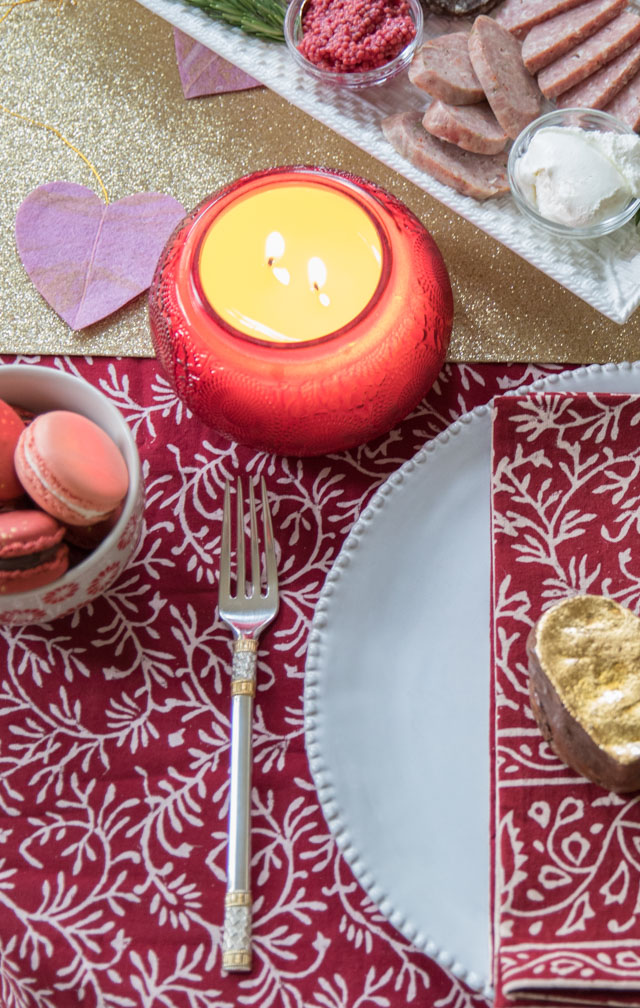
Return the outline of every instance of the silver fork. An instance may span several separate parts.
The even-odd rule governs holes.
[[[246,581],[244,516],[242,482],[238,477],[237,486],[236,556],[236,592],[231,594],[231,511],[229,482],[225,486],[218,605],[220,617],[231,629],[234,637],[231,688],[231,743],[227,870],[227,885],[222,946],[224,970],[238,972],[250,971],[252,954],[251,946],[252,902],[250,875],[251,842],[250,829],[253,700],[255,695],[258,638],[277,613],[279,604],[277,569],[272,527],[264,479],[261,480],[264,555],[266,587],[262,590],[258,527],[253,482],[249,482],[250,546],[251,569],[250,582]]]

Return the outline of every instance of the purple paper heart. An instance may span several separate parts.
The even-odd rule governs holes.
[[[15,229],[17,248],[26,271],[39,292],[73,330],[79,330],[104,318],[127,303],[150,286],[158,259],[174,228],[185,215],[183,206],[171,196],[148,192],[137,193],[107,205],[92,191],[78,184],[56,181],[39,186],[25,198],[18,210]]]
[[[174,41],[179,73],[184,95],[186,99],[225,92],[238,91],[260,86],[258,81],[178,29],[174,27]]]

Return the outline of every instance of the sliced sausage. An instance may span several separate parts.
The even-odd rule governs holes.
[[[616,117],[627,124],[630,128],[637,132],[640,128],[640,72],[616,95],[611,103],[606,106],[605,111]]]
[[[575,87],[565,92],[558,98],[557,105],[561,108],[569,108],[580,107],[596,109],[604,109],[640,69],[640,42],[637,42],[619,56],[608,63],[597,72]]]
[[[456,32],[440,36],[424,43],[417,51],[408,69],[408,76],[412,83],[432,96],[450,104],[473,104],[484,100],[485,94],[472,66],[468,49],[468,34],[464,32]]]
[[[382,127],[385,137],[399,154],[420,170],[425,171],[438,181],[462,194],[482,200],[508,193],[509,187],[506,170],[506,154],[483,155],[467,152],[452,144],[442,141],[426,132],[416,116],[411,112],[394,114],[383,120]]]
[[[535,74],[584,40],[592,35],[616,16],[626,7],[626,0],[590,0],[578,7],[534,26],[524,39],[522,50],[523,60],[530,74]]]
[[[640,38],[640,16],[632,11],[627,9],[594,35],[542,70],[538,75],[538,84],[543,94],[549,98],[556,98],[581,82],[626,50]]]
[[[493,14],[496,20],[518,38],[522,38],[533,26],[579,5],[584,0],[504,0]]]
[[[520,43],[502,26],[490,17],[481,15],[476,18],[468,40],[468,48],[473,68],[484,90],[488,102],[501,126],[509,137],[516,138],[523,128],[540,114],[541,96],[535,80],[527,71],[522,61]]]
[[[496,154],[504,150],[508,138],[497,121],[488,103],[484,102],[476,105],[460,106],[449,105],[440,101],[433,101],[423,116],[422,125],[432,135],[474,153],[483,154]]]

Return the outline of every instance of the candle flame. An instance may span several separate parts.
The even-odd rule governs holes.
[[[321,290],[325,285],[327,281],[327,269],[324,261],[318,257],[311,257],[308,262],[307,267],[307,275],[311,290],[318,293],[318,302],[324,307],[329,307],[331,302],[328,294]]]
[[[307,266],[307,273],[310,287],[318,292],[326,283],[327,279],[327,270],[324,261],[318,257],[314,256],[309,259]]]
[[[265,243],[265,254],[268,265],[273,266],[275,260],[280,259],[284,253],[285,249],[285,240],[281,233],[277,231],[272,231],[267,235]]]

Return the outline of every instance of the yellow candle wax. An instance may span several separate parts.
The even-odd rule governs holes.
[[[277,342],[304,342],[315,340],[346,326],[363,311],[376,291],[382,273],[382,243],[374,220],[356,200],[325,185],[284,183],[259,188],[240,197],[218,214],[203,239],[197,268],[204,297],[223,321],[254,339]]]

